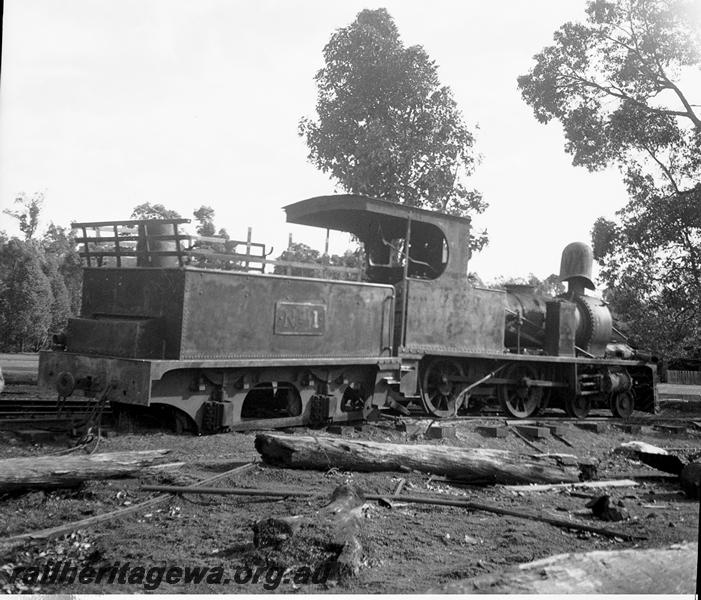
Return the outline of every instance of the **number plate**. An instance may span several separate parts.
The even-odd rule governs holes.
[[[286,302],[281,301],[276,303],[274,333],[280,335],[322,335],[325,333],[326,311],[326,306],[321,304]]]

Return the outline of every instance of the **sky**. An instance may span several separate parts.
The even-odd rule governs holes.
[[[18,193],[45,194],[42,224],[127,219],[135,206],[144,202],[161,203],[189,218],[203,204],[215,209],[215,226],[225,228],[233,239],[245,239],[247,228],[252,226],[254,240],[272,246],[275,257],[287,246],[288,236],[322,250],[326,232],[285,223],[283,206],[313,196],[342,191],[308,161],[306,145],[297,130],[301,116],[315,117],[316,89],[313,76],[323,66],[322,51],[334,30],[349,25],[361,9],[385,7],[395,20],[405,45],[421,44],[438,66],[441,83],[450,86],[466,121],[476,135],[476,149],[483,159],[467,184],[481,191],[490,208],[472,221],[477,229],[488,229],[490,245],[472,259],[470,269],[486,280],[558,273],[562,248],[572,241],[589,241],[592,224],[599,215],[611,218],[628,200],[618,171],[590,172],[570,164],[560,124],[539,125],[518,91],[516,78],[533,67],[533,56],[552,41],[553,32],[565,22],[584,19],[584,0],[389,0],[248,0],[6,0],[0,85],[0,209],[11,208]],[[351,242],[347,234],[332,234],[331,252],[342,252]],[[0,213],[0,229],[16,234],[16,221]]]

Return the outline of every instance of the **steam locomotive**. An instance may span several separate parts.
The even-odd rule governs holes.
[[[562,408],[572,417],[585,418],[592,407],[607,407],[618,417],[629,417],[634,409],[656,412],[656,365],[626,345],[604,302],[584,292],[591,288],[592,251],[583,243],[571,244],[563,251],[560,276],[569,289],[560,297],[546,297],[525,286],[510,286],[504,291],[473,286],[468,279],[470,220],[356,195],[337,195],[311,198],[285,207],[288,222],[353,233],[364,246],[366,259],[363,281],[309,278],[239,270],[203,269],[191,264],[176,221],[147,221],[74,224],[83,230],[84,275],[81,317],[69,320],[65,333],[56,337],[54,349],[40,353],[39,386],[65,397],[77,392],[109,401],[114,412],[142,406],[168,417],[179,428],[205,432],[358,421],[387,407],[421,407],[434,418],[449,417],[468,410],[475,401],[497,400],[506,415],[523,420],[550,406]],[[88,237],[86,227],[114,227],[113,236]],[[125,238],[116,225],[129,225],[136,233]]]

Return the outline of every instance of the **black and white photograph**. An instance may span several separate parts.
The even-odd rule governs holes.
[[[701,498],[701,0],[5,0],[0,8],[0,592],[71,599],[105,594],[498,595],[698,595]]]

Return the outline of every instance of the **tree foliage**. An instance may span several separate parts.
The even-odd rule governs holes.
[[[68,304],[68,315],[61,312],[59,317],[54,316],[54,322],[52,326],[52,331],[58,331],[63,327],[68,316],[78,313],[80,309],[82,289],[82,266],[80,256],[76,249],[75,236],[71,230],[51,223],[50,224],[42,239],[42,244],[46,263],[50,265],[45,270],[54,274],[53,276],[61,280],[60,282],[52,283],[52,289],[57,287],[59,295],[64,293],[60,289],[65,288]]]
[[[53,292],[50,280],[43,270],[43,254],[40,244],[34,240],[9,239],[0,249],[0,338],[5,348],[23,351],[40,347],[45,341],[52,319]]]
[[[213,241],[197,240],[193,247],[198,250],[215,254],[234,254],[236,249],[235,243],[230,241],[227,231],[222,228],[217,232],[214,222],[215,212],[211,207],[203,205],[192,213],[197,222],[196,233],[200,236],[211,237],[218,236],[222,241]],[[243,266],[239,261],[219,256],[206,256],[200,255],[195,258],[194,263],[197,267],[230,270],[242,270]]]
[[[543,295],[553,297],[563,294],[566,290],[564,285],[557,274],[552,274],[542,280],[537,277],[533,273],[529,273],[528,277],[524,277],[508,278],[500,277],[489,283],[489,287],[496,288],[503,288],[511,284],[520,285],[528,285],[534,287],[534,293]]]
[[[701,61],[701,26],[698,8],[692,0],[589,0],[584,23],[566,23],[554,34],[554,43],[535,56],[536,66],[518,80],[522,94],[540,122],[561,121],[566,139],[565,150],[573,156],[573,164],[596,170],[615,164],[621,171],[629,194],[628,204],[617,213],[617,221],[598,219],[592,232],[595,257],[601,266],[601,277],[608,288],[606,295],[616,313],[628,324],[633,341],[663,353],[678,353],[698,339],[701,328],[701,121],[698,110],[699,98],[691,98],[687,82],[697,77]]]
[[[192,213],[198,224],[196,230],[197,234],[203,236],[214,236],[216,231],[214,223],[215,210],[208,206],[203,205]]]
[[[479,192],[467,188],[464,182],[475,168],[474,138],[464,121],[450,88],[440,84],[436,65],[420,45],[405,47],[392,18],[385,9],[360,11],[353,24],[335,31],[323,52],[325,65],[315,76],[318,91],[315,120],[302,118],[299,129],[309,148],[309,158],[320,170],[331,175],[345,191],[463,216],[483,212],[486,206]],[[481,248],[486,242],[486,231],[473,236],[472,248]]]
[[[20,194],[16,203],[21,207],[11,213],[18,220],[25,239],[0,237],[0,349],[12,351],[36,350],[46,344],[50,333],[59,331],[65,327],[68,318],[79,311],[81,295],[82,269],[72,233],[51,223],[41,238],[36,236],[44,196],[36,194],[29,200],[25,194]]]
[[[167,208],[162,204],[158,203],[152,205],[149,201],[136,206],[133,210],[130,219],[140,219],[144,220],[149,219],[178,219],[182,217],[178,212]]]
[[[287,249],[278,256],[277,261],[293,263],[301,263],[337,267],[345,267],[356,271],[362,269],[365,259],[362,248],[350,249],[345,251],[343,255],[325,255],[305,244],[292,242]],[[347,279],[354,280],[358,277],[352,272],[326,271],[322,270],[281,264],[276,264],[273,273],[278,274],[306,277],[321,277],[331,279]]]
[[[32,239],[38,228],[39,224],[39,218],[44,199],[43,193],[36,193],[30,198],[24,193],[20,193],[16,198],[14,203],[19,207],[15,210],[5,209],[3,212],[14,218],[18,221],[20,231],[24,234],[26,240]]]

